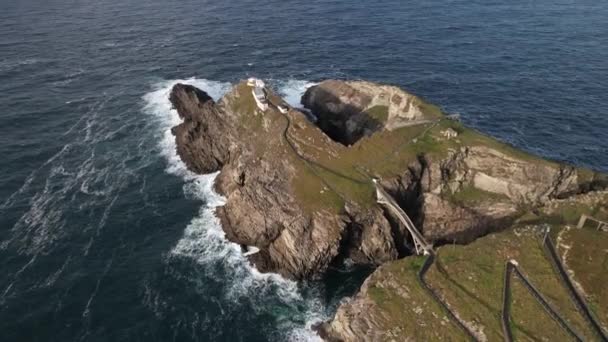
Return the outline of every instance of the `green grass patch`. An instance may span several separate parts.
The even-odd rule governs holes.
[[[238,114],[242,118],[246,119],[251,117],[258,110],[257,105],[253,96],[252,92],[252,88],[248,86],[244,81],[235,86],[237,90],[233,90],[238,94],[238,98],[232,103],[232,111]]]
[[[402,127],[391,132],[387,131],[380,132],[366,138],[362,139],[348,150],[344,155],[344,161],[352,165],[358,165],[366,169],[371,173],[381,177],[391,177],[402,173],[412,161],[416,160],[418,151],[422,148],[414,149],[412,139],[421,135],[430,125],[415,125],[417,126]]]
[[[311,213],[316,211],[327,210],[331,212],[338,213],[342,211],[345,203],[341,197],[326,186],[321,179],[304,165],[302,161],[299,161],[300,167],[298,171],[297,176],[292,179],[292,186],[296,195],[296,198],[303,210]]]
[[[482,190],[477,188],[472,185],[467,185],[455,193],[447,193],[444,197],[450,201],[462,205],[476,205],[487,201],[498,202],[505,202],[510,200],[506,195],[494,193]]]
[[[502,331],[500,317],[502,302],[503,279],[506,260],[513,259],[518,261],[522,270],[567,320],[590,339],[593,335],[570,299],[567,291],[562,285],[546,255],[541,243],[541,230],[526,229],[516,231],[510,230],[484,237],[467,246],[444,246],[439,249],[436,263],[428,273],[427,279],[431,286],[438,290],[450,305],[455,308],[459,315],[467,321],[473,321],[482,326],[489,341],[502,340]],[[511,278],[514,285],[512,293],[512,319],[518,337],[525,339],[563,340],[567,336],[531,297],[517,278]]]
[[[379,305],[386,305],[389,301],[389,297],[386,290],[379,287],[373,286],[368,289],[371,299]]]
[[[410,265],[413,271],[417,272],[420,271],[420,270],[424,264],[426,259],[426,257],[423,257],[413,256],[410,261]]]
[[[413,96],[412,100],[413,104],[418,105],[426,118],[431,119],[439,119],[445,117],[445,115],[441,109],[437,106],[428,102],[425,100],[417,96]]]
[[[372,207],[375,203],[375,189],[372,182],[365,179],[347,169],[341,170],[342,172],[329,169],[324,167],[314,166],[318,174],[339,193],[346,198],[365,207]]]
[[[578,170],[578,174],[579,182],[585,184],[583,183],[588,183],[594,180],[596,175],[595,172],[589,169],[583,168],[579,168]]]
[[[562,240],[564,244],[570,246],[564,261],[567,265],[574,273],[574,278],[583,288],[587,300],[597,317],[604,325],[608,325],[608,286],[608,277],[607,273],[608,267],[608,233],[591,229],[578,229],[574,228],[566,231],[561,234]],[[565,250],[561,247],[560,254],[564,254]]]
[[[384,106],[378,105],[366,110],[366,113],[372,118],[378,121],[378,122],[385,123],[388,119],[389,112],[387,111],[389,110],[388,106]]]
[[[378,326],[373,328],[381,337],[376,336],[374,340],[385,341],[404,341],[408,340],[427,341],[464,340],[464,335],[457,327],[448,321],[442,309],[428,294],[417,281],[416,276],[419,268],[424,261],[425,257],[411,257],[384,265],[370,276],[367,292],[368,297],[374,303],[364,315],[372,317]],[[427,329],[430,325],[434,329]]]

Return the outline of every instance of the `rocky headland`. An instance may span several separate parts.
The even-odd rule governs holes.
[[[328,80],[309,88],[302,98],[302,105],[316,117],[312,121],[300,110],[291,107],[268,87],[261,89],[267,105],[260,105],[251,82],[242,81],[220,99],[213,99],[203,90],[179,83],[172,89],[170,100],[184,122],[173,128],[179,155],[189,169],[197,173],[220,172],[215,183],[216,191],[226,197],[226,204],[216,210],[227,238],[249,250],[260,250],[248,257],[261,272],[277,272],[294,280],[320,277],[333,265],[349,260],[356,264],[377,266],[412,255],[412,241],[406,229],[396,217],[376,202],[373,178],[394,198],[428,240],[436,246],[448,244],[467,244],[492,232],[502,231],[533,217],[538,224],[550,220],[546,210],[560,201],[578,201],[608,187],[608,177],[591,171],[535,157],[464,126],[456,119],[446,115],[437,107],[399,88],[362,81]],[[376,279],[385,279],[390,263],[379,268],[368,280],[355,300],[341,306],[335,321],[325,327],[327,339],[359,341],[357,329],[375,328],[370,317],[357,321],[352,315],[364,316],[370,285]]]

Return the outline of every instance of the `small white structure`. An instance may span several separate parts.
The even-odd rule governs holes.
[[[247,252],[243,253],[244,258],[245,257],[258,253],[260,250],[260,249],[254,246],[248,246],[246,247],[246,251]]]
[[[450,120],[456,121],[460,121],[460,114],[452,114],[447,116],[447,118]]]
[[[247,86],[253,87],[252,94],[254,98],[259,109],[263,112],[268,109],[268,102],[265,91],[265,83],[261,80],[254,78],[249,78],[247,82]]]
[[[281,105],[278,105],[277,107],[279,111],[283,114],[286,114],[288,112],[288,108],[285,107]]]
[[[451,128],[447,128],[447,129],[441,132],[441,134],[449,140],[450,139],[455,138],[458,136],[458,132]]]
[[[601,221],[592,217],[582,214],[580,218],[578,223],[577,228],[581,229],[586,225],[586,221],[590,221],[597,224],[596,229],[600,231],[604,231],[608,232],[608,223],[606,222]]]
[[[265,83],[261,80],[256,78],[249,78],[247,81],[247,85],[251,87],[258,87],[262,88],[265,87]]]

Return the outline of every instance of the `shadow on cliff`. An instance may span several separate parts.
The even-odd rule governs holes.
[[[466,210],[470,216],[470,223],[467,229],[458,230],[445,234],[439,238],[434,238],[425,232],[428,224],[427,215],[433,215],[425,210],[426,193],[424,182],[435,182],[428,179],[431,177],[430,166],[431,161],[427,160],[424,154],[419,154],[414,162],[409,165],[400,176],[381,182],[384,189],[394,198],[397,203],[407,214],[415,225],[426,238],[432,241],[433,245],[437,247],[448,244],[467,244],[482,236],[500,231],[512,225],[518,215],[499,217],[491,217],[470,207],[459,205],[459,209]],[[403,225],[390,211],[383,207],[385,216],[391,225],[393,237],[401,259],[414,253],[412,237]]]
[[[333,94],[322,88],[316,88],[314,96],[316,100],[311,104],[309,98],[311,96],[307,91],[302,98],[301,103],[318,119],[315,123],[325,134],[333,140],[346,146],[351,146],[365,136],[369,136],[375,132],[381,130],[384,126],[384,122],[375,118],[367,112],[356,106],[345,103]]]

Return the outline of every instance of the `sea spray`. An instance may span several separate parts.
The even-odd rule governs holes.
[[[277,90],[279,94],[283,97],[286,102],[293,107],[298,108],[302,108],[301,101],[302,96],[306,90],[312,86],[316,85],[317,83],[301,80],[290,79],[285,81],[281,80],[276,81]]]

